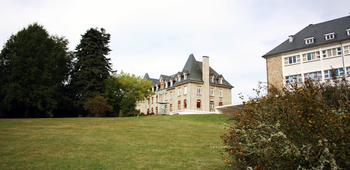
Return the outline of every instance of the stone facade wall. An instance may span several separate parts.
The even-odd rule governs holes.
[[[267,78],[267,82],[269,86],[271,85],[281,89],[283,88],[283,81],[282,60],[282,56],[277,56],[273,57],[270,57],[266,59]]]

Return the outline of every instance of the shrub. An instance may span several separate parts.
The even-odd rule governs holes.
[[[267,89],[269,94],[244,103],[244,108],[236,116],[240,120],[232,125],[224,124],[229,132],[220,137],[224,140],[225,150],[229,155],[226,160],[230,165],[240,169],[339,169],[350,167],[350,130],[349,126],[350,120],[350,93],[348,81],[334,81],[323,84],[315,82],[307,81],[303,84],[295,84],[291,87],[286,87],[281,90],[274,88]],[[261,87],[256,91],[260,93]]]
[[[113,107],[107,104],[107,99],[99,95],[95,95],[95,97],[93,98],[88,99],[84,104],[83,108],[87,111],[88,111],[88,116],[93,117],[101,117],[105,116],[108,111],[111,112],[113,111]]]

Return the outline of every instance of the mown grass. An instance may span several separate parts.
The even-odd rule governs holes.
[[[121,118],[59,118],[37,119],[0,119],[0,169],[224,169],[225,165],[221,158],[221,154],[218,149],[212,149],[212,146],[221,146],[222,142],[219,136],[226,132],[218,122],[227,120],[228,116],[220,115],[182,115],[180,116],[152,116]]]

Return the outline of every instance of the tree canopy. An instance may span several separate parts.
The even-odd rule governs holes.
[[[62,37],[54,36],[50,36],[43,26],[34,23],[25,28],[9,38],[0,53],[0,109],[7,113],[7,117],[50,116],[52,111],[57,107],[59,100],[62,96],[60,90],[67,78],[70,70],[70,65],[72,57],[72,53],[67,50],[68,41]],[[30,110],[31,115],[28,114]]]
[[[104,81],[110,76],[111,66],[110,59],[106,57],[111,50],[108,45],[110,41],[110,34],[106,33],[102,27],[100,30],[91,28],[83,35],[79,45],[76,48],[75,57],[74,68],[71,74],[71,79],[69,87],[72,98],[76,107],[82,107],[85,102],[90,98],[93,98],[95,95],[103,93],[105,88]]]
[[[152,82],[149,81],[133,74],[126,73],[122,71],[119,75],[115,73],[106,80],[106,89],[104,95],[108,100],[108,104],[114,107],[114,113],[109,116],[135,116],[131,115],[134,111],[136,106],[136,102],[142,101],[152,94],[153,92],[149,90],[151,86]]]

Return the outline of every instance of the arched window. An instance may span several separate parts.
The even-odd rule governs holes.
[[[173,108],[171,103],[170,105],[170,109],[169,107],[170,111],[173,111]]]
[[[181,108],[181,101],[179,99],[178,104],[178,110],[182,109]]]
[[[187,99],[184,99],[184,102],[183,107],[186,108],[187,108]]]
[[[156,107],[156,113],[154,114],[158,114],[158,107]]]
[[[223,102],[219,102],[219,106],[223,106]]]

